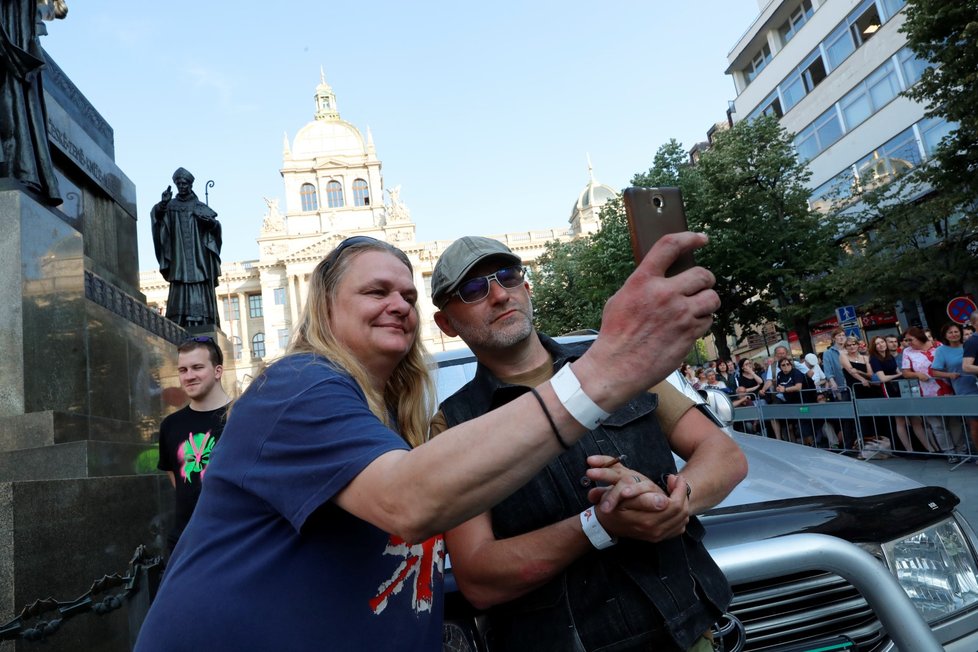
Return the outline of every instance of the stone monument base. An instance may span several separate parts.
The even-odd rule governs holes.
[[[0,330],[6,337],[0,352],[0,626],[38,599],[74,600],[105,574],[124,573],[136,547],[144,544],[152,555],[162,552],[172,509],[172,490],[168,478],[156,470],[158,424],[175,406],[165,401],[166,389],[178,390],[176,345],[187,333],[151,310],[141,301],[93,271],[97,266],[84,254],[82,235],[71,223],[18,186],[0,187],[0,211],[5,227],[0,233]],[[102,616],[89,612],[72,618],[43,642],[19,641],[0,643],[0,650],[129,650],[131,641],[128,605]]]

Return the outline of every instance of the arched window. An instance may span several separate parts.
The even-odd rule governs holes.
[[[265,354],[265,337],[263,332],[258,332],[252,338],[252,358],[264,358]]]
[[[352,188],[353,188],[355,206],[368,206],[370,203],[368,185],[365,180],[359,178],[354,180]]]
[[[343,190],[341,185],[337,180],[333,180],[328,182],[326,190],[327,192],[327,204],[329,208],[340,208],[344,206]]]
[[[318,209],[318,199],[315,187],[309,183],[305,183],[300,187],[301,210],[304,211],[314,211]]]

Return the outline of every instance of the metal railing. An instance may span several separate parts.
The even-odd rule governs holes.
[[[745,396],[751,399],[753,405],[734,408],[734,422],[743,430],[767,437],[773,437],[833,450],[858,453],[866,459],[896,452],[916,456],[943,455],[956,466],[973,459],[978,460],[978,452],[970,438],[968,420],[978,418],[978,396],[962,396],[922,397],[915,395],[896,398],[858,398],[854,390],[858,385],[848,389],[848,399],[820,403],[812,399],[819,394],[813,390],[803,391],[803,403],[769,403],[752,393],[732,395],[734,399]],[[905,388],[917,389],[919,385],[916,380],[902,382]],[[932,450],[917,450],[913,442],[915,438],[921,448]],[[824,423],[830,424],[830,430],[825,432]],[[878,388],[882,383],[871,383]],[[835,442],[830,436],[834,432]]]

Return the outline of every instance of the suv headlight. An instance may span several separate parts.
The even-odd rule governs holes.
[[[932,622],[978,603],[978,565],[966,538],[953,518],[940,523],[900,539],[882,544],[882,549],[888,565],[911,600],[927,622]]]

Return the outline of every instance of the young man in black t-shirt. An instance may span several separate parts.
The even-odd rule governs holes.
[[[172,552],[196,505],[214,446],[223,431],[229,399],[220,382],[223,371],[223,354],[211,337],[197,337],[189,340],[178,347],[178,369],[181,386],[191,401],[189,405],[166,417],[161,423],[159,437],[159,456],[158,469],[167,473],[175,489],[174,524],[167,537],[167,560]]]

